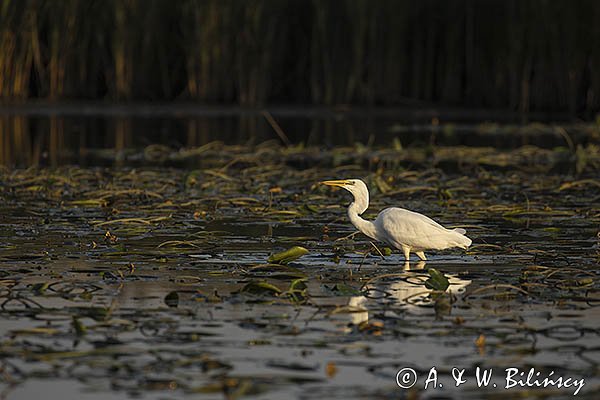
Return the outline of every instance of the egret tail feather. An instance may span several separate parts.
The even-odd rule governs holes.
[[[469,238],[465,236],[461,236],[461,246],[458,246],[464,248],[462,249],[467,249],[472,244],[472,240]]]

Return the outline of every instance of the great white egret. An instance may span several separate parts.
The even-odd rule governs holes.
[[[354,196],[354,201],[348,206],[348,215],[351,222],[356,228],[370,238],[383,242],[403,251],[407,262],[412,251],[422,260],[426,260],[424,250],[440,250],[455,247],[466,249],[473,242],[465,235],[466,231],[461,228],[447,229],[423,214],[396,207],[386,208],[379,213],[374,222],[363,219],[360,215],[366,211],[369,205],[369,193],[366,185],[361,179],[348,179],[344,180],[333,180],[320,182],[325,185],[340,187],[348,191]]]

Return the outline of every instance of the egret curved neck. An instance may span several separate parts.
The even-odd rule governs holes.
[[[348,206],[348,215],[351,222],[356,228],[364,234],[373,239],[376,239],[376,228],[373,222],[364,219],[360,216],[367,208],[369,204],[360,204],[355,201]]]

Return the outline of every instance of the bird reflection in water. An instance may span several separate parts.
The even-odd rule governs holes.
[[[367,295],[351,296],[347,302],[346,309],[352,325],[360,325],[369,321],[369,314],[375,313],[369,309],[378,309],[377,313],[381,315],[382,302],[398,305],[402,309],[406,311],[418,312],[426,305],[431,304],[432,300],[429,295],[434,291],[423,284],[430,277],[425,271],[426,261],[420,261],[411,265],[407,261],[404,266],[404,271],[393,275],[394,281],[387,283],[382,281],[366,284],[362,291]],[[465,292],[467,286],[471,284],[471,280],[463,279],[455,274],[445,274],[450,286],[444,292],[455,296]],[[345,330],[352,330],[347,326]]]

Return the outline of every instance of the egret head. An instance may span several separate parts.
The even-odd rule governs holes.
[[[335,180],[325,181],[321,182],[321,184],[340,187],[352,193],[355,199],[355,202],[359,210],[358,213],[361,214],[368,208],[369,200],[369,194],[368,189],[366,185],[362,180],[358,179],[346,179],[344,180]]]
[[[361,194],[368,193],[368,190],[366,185],[362,180],[358,179],[345,179],[343,180],[336,180],[324,181],[320,183],[329,186],[335,186],[343,188],[356,196]]]

